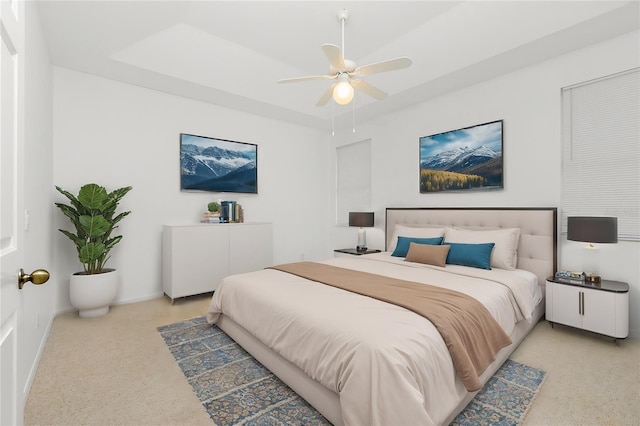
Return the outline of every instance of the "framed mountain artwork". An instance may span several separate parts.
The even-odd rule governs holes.
[[[181,190],[186,192],[199,191],[258,194],[257,153],[258,146],[254,144],[180,133],[180,178]]]
[[[420,162],[420,178],[419,183],[420,193],[429,193],[447,191],[465,191],[503,189],[503,121],[499,120],[419,138]]]

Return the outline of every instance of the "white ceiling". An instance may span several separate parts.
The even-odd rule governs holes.
[[[497,76],[534,63],[638,29],[640,20],[639,1],[254,1],[68,1],[40,0],[38,6],[53,64],[189,98],[321,129],[330,127],[333,101],[323,107],[314,106],[331,81],[323,81],[277,84],[278,79],[328,73],[329,65],[320,47],[324,42],[341,46],[341,25],[337,15],[339,9],[349,9],[350,16],[345,25],[345,57],[362,65],[402,56],[412,57],[413,65],[407,69],[369,76],[365,79],[389,94],[384,101],[376,101],[364,94],[356,93],[356,113],[359,120],[367,120],[447,92]],[[335,105],[336,120],[351,118],[353,107]]]

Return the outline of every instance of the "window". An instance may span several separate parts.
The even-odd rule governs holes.
[[[339,147],[336,150],[337,165],[336,166],[337,174],[336,225],[348,225],[348,213],[351,211],[370,211],[371,207],[371,139]]]
[[[640,240],[640,73],[639,68],[607,77],[562,89],[562,129],[563,133],[562,174],[562,231],[566,233],[566,216],[614,216],[618,218],[618,235],[620,240]]]

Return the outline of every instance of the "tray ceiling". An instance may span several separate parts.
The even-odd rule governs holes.
[[[368,120],[454,90],[638,29],[640,19],[637,1],[366,1],[346,2],[324,1],[60,1],[38,1],[38,8],[53,64],[209,103],[326,130],[334,110],[338,120],[352,117],[352,106],[314,106],[330,82],[318,81],[280,85],[277,79],[327,73],[329,65],[320,47],[323,43],[341,44],[341,27],[337,15],[338,9],[347,8],[351,14],[345,25],[345,57],[363,65],[400,56],[410,56],[414,64],[408,69],[369,76],[367,80],[389,94],[388,98],[378,102],[356,91],[355,103],[358,120]]]

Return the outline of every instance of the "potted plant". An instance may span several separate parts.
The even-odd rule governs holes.
[[[79,260],[85,270],[71,274],[70,287],[70,299],[72,306],[79,310],[80,317],[93,317],[105,314],[109,311],[109,306],[115,299],[118,287],[118,278],[116,269],[104,268],[111,249],[122,240],[122,235],[112,236],[112,233],[122,219],[130,214],[130,210],[116,214],[116,210],[120,201],[132,188],[130,186],[117,189],[109,193],[104,187],[94,183],[90,183],[81,187],[77,197],[57,186],[55,188],[70,201],[70,205],[56,202],[55,204],[71,221],[75,228],[75,234],[69,231],[60,229],[76,246]]]
[[[201,222],[208,223],[219,222],[220,215],[219,211],[220,207],[219,203],[215,201],[207,203],[207,212],[204,213],[203,218]]]

